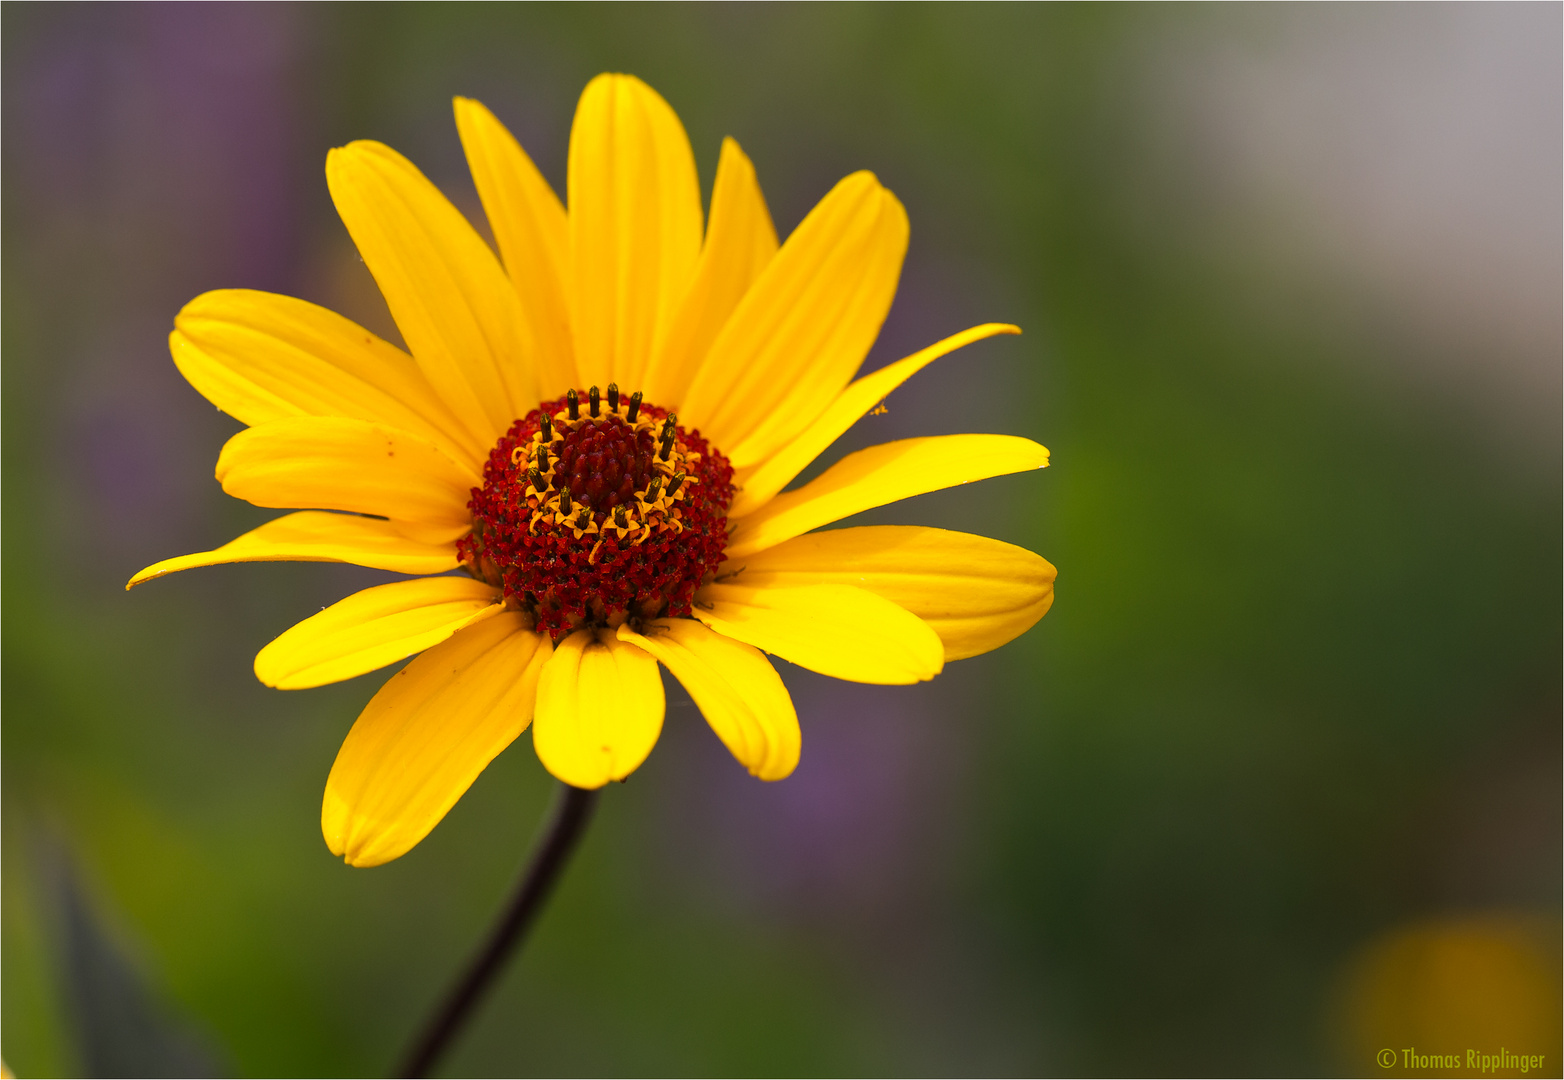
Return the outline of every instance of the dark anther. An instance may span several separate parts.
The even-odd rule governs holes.
[[[608,385],[607,392],[607,397],[610,410],[617,412],[619,405],[619,391],[617,383],[612,382]]]
[[[614,517],[616,526],[621,529],[627,529],[628,525],[627,512],[625,507],[621,505],[614,508]]]
[[[583,507],[574,526],[579,529],[585,529],[591,522],[592,513],[589,508]]]
[[[535,468],[531,468],[528,473],[529,479],[533,487],[540,493],[546,490],[544,480],[541,472]]]
[[[548,443],[553,440],[552,424],[549,416],[546,412],[542,414],[540,426],[540,436],[543,443]]]
[[[661,435],[661,444],[659,450],[659,460],[667,461],[671,452],[675,437],[675,415],[670,413],[665,422]]]
[[[600,394],[597,386],[593,385],[589,390],[589,415],[594,418],[599,416],[600,412]]]
[[[560,503],[562,511],[568,509],[571,503],[572,498],[568,475],[561,480],[559,488]]]
[[[686,478],[686,474],[682,471],[673,476],[668,485],[667,494],[670,498],[678,491]]]
[[[537,447],[536,460],[536,469],[541,472],[548,472],[550,469],[550,464],[546,447],[541,444]]]
[[[654,502],[658,497],[663,479],[660,474],[653,478],[647,490],[645,498],[647,502]]]
[[[569,419],[573,421],[579,419],[579,397],[575,389],[567,390],[567,406]]]
[[[632,423],[636,421],[639,409],[642,402],[642,393],[637,391],[631,396],[628,408],[627,417],[628,421]]]

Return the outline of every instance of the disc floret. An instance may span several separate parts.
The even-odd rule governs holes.
[[[580,627],[688,615],[695,590],[718,567],[726,542],[726,513],[734,493],[731,465],[696,432],[686,432],[666,410],[644,402],[639,391],[627,398],[611,383],[605,395],[595,386],[546,403],[515,422],[490,453],[482,487],[472,491],[473,532],[457,545],[469,572],[503,588],[509,606],[533,617],[535,627],[558,639]]]

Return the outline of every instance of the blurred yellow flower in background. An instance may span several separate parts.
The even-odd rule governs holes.
[[[1520,1074],[1513,1058],[1543,1056],[1542,1075],[1559,1075],[1561,1051],[1559,933],[1556,919],[1541,913],[1486,912],[1423,920],[1394,927],[1363,944],[1343,969],[1333,1025],[1344,1072],[1420,1075]],[[1412,1060],[1412,1054],[1460,1060],[1454,1068]]]
[[[814,530],[869,508],[958,484],[1047,465],[1048,451],[1025,438],[974,434],[908,439],[852,453],[800,488],[782,490],[834,441],[922,366],[973,341],[1018,329],[997,323],[971,328],[853,382],[890,308],[908,241],[903,206],[866,171],[841,180],[780,246],[749,160],[732,139],[724,141],[706,222],[688,137],[669,104],[637,78],[602,74],[583,91],[570,138],[567,210],[511,135],[481,103],[457,98],[456,122],[500,257],[412,163],[378,142],[354,142],[327,157],[330,194],[406,341],[407,353],[332,312],[289,297],[240,289],[205,293],[181,310],[170,342],[178,370],[210,401],[249,426],[224,446],[215,473],[227,493],[265,507],[299,509],[214,550],[161,561],[136,574],[129,586],[188,567],[256,560],[337,561],[421,576],[364,590],[301,622],[259,652],[256,675],[284,690],[324,685],[416,656],[374,696],[345,740],[327,781],[321,824],[330,849],[356,866],[378,865],[405,853],[432,829],[493,758],[530,725],[541,762],[566,784],[593,789],[632,773],[656,744],[665,710],[659,662],[683,684],[720,739],[754,776],[780,780],[797,765],[801,735],[791,698],[764,652],[836,678],[897,685],[933,678],[947,662],[993,649],[1027,630],[1050,608],[1055,568],[1032,552],[980,536],[912,526]]]

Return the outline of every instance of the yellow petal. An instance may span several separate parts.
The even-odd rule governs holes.
[[[473,179],[533,339],[541,398],[556,398],[577,383],[564,285],[569,254],[568,220],[563,205],[510,132],[479,102],[457,96],[454,100],[456,122]]]
[[[898,200],[867,171],[847,176],[810,212],[750,288],[713,343],[686,396],[680,415],[686,425],[697,427],[727,453],[737,469],[759,463],[812,422],[851,379],[876,337],[894,296],[908,237],[907,217]],[[734,459],[730,448],[745,446],[748,457]]]
[[[911,376],[932,361],[973,342],[999,334],[1019,334],[1019,328],[1012,325],[989,323],[963,331],[855,381],[846,388],[816,420],[745,478],[729,511],[730,519],[747,515],[768,501],[859,419]]]
[[[410,538],[388,521],[351,515],[306,511],[284,516],[243,535],[217,549],[163,560],[141,570],[127,584],[126,591],[140,583],[185,569],[229,563],[257,561],[305,561],[340,562],[411,574],[437,574],[456,568],[459,560],[453,543],[433,544]]]
[[[327,781],[322,810],[322,831],[330,851],[356,866],[375,866],[402,855],[427,835],[488,764],[526,728],[532,717],[538,674],[550,653],[547,637],[525,629],[520,613],[505,613],[470,626],[418,656],[388,681],[358,718],[339,751]]]
[[[619,639],[638,646],[663,663],[684,686],[716,734],[749,772],[763,780],[780,780],[796,768],[800,751],[800,730],[791,697],[771,664],[759,650],[716,632],[693,620],[680,618],[651,624],[648,635],[635,634],[626,623],[617,630]]]
[[[176,366],[192,385],[219,408],[250,426],[292,416],[340,416],[390,424],[425,438],[464,464],[478,465],[490,446],[478,444],[446,407],[408,354],[328,309],[289,297],[251,290],[233,289],[208,292],[189,302],[178,315],[169,342]]]
[[[1024,548],[976,535],[923,527],[879,526],[822,531],[803,535],[744,559],[742,569],[731,563],[721,571],[732,584],[764,589],[840,583],[864,588],[922,618],[941,637],[947,662],[983,653],[1014,639],[1035,624],[1051,607],[1056,570],[1049,562]]]
[[[226,493],[262,506],[322,508],[372,514],[428,527],[426,538],[458,539],[470,526],[470,514],[466,507],[472,488],[482,485],[479,476],[457,464],[430,443],[392,427],[342,418],[299,417],[272,421],[238,433],[223,447],[215,472]]]
[[[656,92],[632,75],[604,74],[590,82],[580,98],[570,139],[568,173],[571,279],[568,289],[578,372],[582,381],[603,385],[616,380],[626,394],[641,388],[648,364],[690,282],[701,249],[702,213],[694,160],[686,134],[676,114]]]
[[[1000,475],[1044,467],[1048,464],[1048,450],[1028,439],[1000,435],[955,435],[909,439],[882,444],[848,455],[809,484],[778,496],[737,523],[725,557],[738,560],[818,527],[862,511],[922,493]]]
[[[712,194],[710,219],[695,276],[642,383],[647,399],[669,408],[677,408],[715,338],[749,288],[777,252],[778,240],[751,162],[733,139],[724,139]]]
[[[543,765],[557,778],[578,788],[596,789],[613,780],[623,780],[645,760],[658,738],[664,714],[664,695],[656,660],[646,652],[615,637],[611,631],[580,630],[563,640],[542,672],[538,687],[537,718],[533,733],[535,749]]]
[[[381,290],[415,361],[437,393],[480,445],[488,446],[540,400],[534,365],[534,343],[528,339],[518,296],[493,253],[456,208],[405,158],[377,142],[361,141],[331,151],[327,163],[328,184],[335,206]]]
[[[387,584],[360,591],[294,626],[262,649],[254,662],[255,673],[262,683],[281,689],[304,689],[352,678],[419,653],[443,641],[462,628],[500,613],[505,606],[502,590],[468,577],[435,577]]]
[[[697,591],[693,614],[713,630],[823,674],[851,681],[886,684],[908,684],[933,678],[943,667],[943,645],[933,630],[918,617],[889,601],[863,589],[847,585],[824,584],[793,588],[750,588],[742,585],[714,584]]]

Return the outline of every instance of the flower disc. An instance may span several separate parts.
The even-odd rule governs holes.
[[[605,401],[594,386],[583,395],[574,390],[517,420],[491,451],[484,470],[484,486],[472,491],[473,532],[458,545],[469,571],[503,589],[509,606],[533,617],[535,628],[549,632],[556,642],[570,631],[588,625],[616,626],[628,620],[688,616],[694,592],[722,561],[728,509],[734,493],[731,464],[696,432],[686,432],[665,409],[641,403],[640,393],[624,400],[612,384]]]

